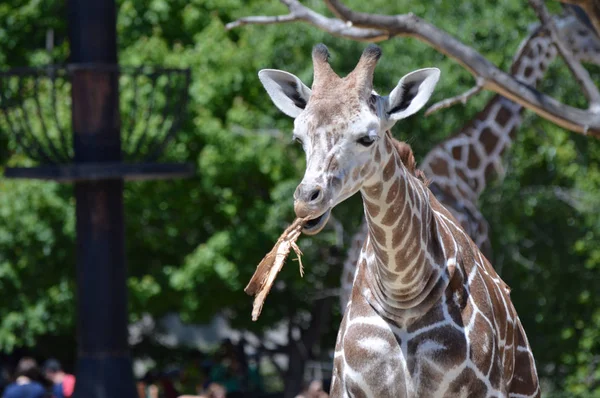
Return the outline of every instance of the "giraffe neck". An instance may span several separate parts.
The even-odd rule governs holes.
[[[443,254],[429,200],[430,193],[423,183],[405,167],[389,133],[385,137],[385,153],[381,168],[361,190],[368,227],[368,240],[363,249],[363,257],[365,261],[365,281],[372,304],[388,318],[406,320],[426,312],[441,295],[447,284],[446,268],[443,259]]]
[[[487,223],[478,209],[477,202],[480,195],[493,177],[503,172],[502,155],[511,144],[513,137],[521,122],[522,107],[497,94],[475,118],[457,131],[448,139],[437,145],[427,154],[420,167],[432,184],[430,189],[436,188],[436,196],[452,213],[475,242],[488,256],[490,252]],[[543,29],[536,29],[529,37],[524,40],[515,55],[511,71],[518,79],[536,86],[549,65],[557,55],[548,35]],[[574,16],[570,15],[557,21],[558,26],[570,47],[575,58],[580,61],[600,65],[600,39]],[[344,264],[342,279],[341,308],[345,309],[354,282],[360,250],[366,238],[366,223],[358,231],[352,238],[352,248]],[[500,134],[496,135],[492,129],[502,128]],[[474,141],[478,146],[477,150],[468,144]],[[485,153],[483,161],[475,157]]]
[[[495,95],[481,112],[455,135],[437,145],[426,157],[421,166],[425,173],[450,201],[477,203],[478,198],[492,179],[503,173],[502,156],[511,144],[516,130],[520,127],[523,107],[501,96]],[[549,65],[556,56],[556,50],[547,32],[540,27],[520,46],[510,71],[516,78],[529,85],[536,86],[542,78]]]
[[[479,197],[491,180],[503,174],[502,157],[511,144],[515,134],[521,123],[521,115],[524,110],[522,106],[496,94],[479,114],[450,138],[442,142],[427,154],[421,166],[427,176],[449,199],[460,202],[468,201],[475,205]],[[543,78],[548,68],[557,56],[557,51],[547,30],[543,27],[538,27],[521,44],[515,56],[510,72],[517,79],[535,88]],[[600,40],[573,16],[568,16],[559,21],[559,31],[565,38],[576,60],[600,64]]]
[[[600,37],[588,26],[582,23],[574,15],[570,15],[565,18],[557,21],[557,25],[564,34],[563,36],[577,61],[600,65]]]

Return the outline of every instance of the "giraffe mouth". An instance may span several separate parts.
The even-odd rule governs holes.
[[[303,233],[307,235],[314,235],[318,233],[323,229],[330,217],[331,208],[324,213],[318,217],[317,217],[306,222],[305,226],[302,230]]]

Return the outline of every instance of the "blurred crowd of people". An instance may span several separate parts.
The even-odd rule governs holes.
[[[264,392],[263,380],[260,375],[258,363],[255,357],[246,355],[242,342],[236,345],[226,338],[222,343],[219,349],[213,355],[205,356],[200,356],[186,366],[175,371],[162,371],[150,370],[137,384],[139,398],[221,398],[258,396]]]
[[[30,357],[23,357],[19,361],[12,375],[5,373],[9,373],[5,369],[2,376],[3,382],[0,388],[2,392],[2,398],[68,398],[73,395],[75,384],[75,376],[64,372],[59,361],[55,359],[48,359],[40,369],[36,360]]]
[[[193,358],[175,368],[171,367],[165,370],[152,369],[137,381],[138,398],[252,398],[275,397],[279,394],[265,394],[264,384],[259,369],[258,357],[246,355],[243,340],[236,345],[226,338],[215,353],[211,355],[198,354]],[[12,372],[4,367],[0,380],[0,390],[1,398],[69,398],[73,396],[76,382],[75,376],[64,371],[59,361],[55,359],[46,360],[41,367],[33,357],[22,357]],[[307,384],[296,398],[326,398],[330,383],[315,380]]]

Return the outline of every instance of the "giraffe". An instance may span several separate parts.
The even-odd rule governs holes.
[[[488,224],[479,209],[477,203],[481,194],[490,181],[503,173],[502,161],[503,155],[509,147],[520,124],[523,107],[499,95],[495,95],[475,117],[448,138],[431,149],[424,158],[421,167],[430,183],[429,188],[443,205],[449,210],[486,256],[490,259],[491,249],[488,234]],[[535,87],[542,79],[548,67],[557,56],[557,51],[547,30],[537,26],[521,44],[515,56],[511,69],[511,74],[524,83]],[[577,60],[600,65],[600,42],[595,34],[573,15],[568,15],[557,21],[560,34],[567,39],[568,44]],[[351,293],[359,255],[368,231],[365,219],[352,238],[341,275],[340,304],[341,312],[345,309]]]
[[[273,102],[281,111],[294,119],[294,139],[301,143],[307,158],[305,175],[294,193],[294,209],[297,216],[311,218],[302,231],[308,235],[319,233],[328,221],[332,208],[357,192],[362,196],[367,222],[367,238],[361,251],[352,294],[340,326],[335,349],[331,397],[404,397],[485,396],[540,397],[540,392],[534,360],[523,328],[509,297],[510,290],[455,219],[439,202],[420,178],[401,159],[402,155],[390,132],[397,121],[415,114],[429,100],[441,73],[437,68],[420,69],[404,76],[388,96],[380,96],[372,91],[372,79],[381,51],[376,45],[368,45],[351,74],[341,79],[330,67],[328,49],[322,44],[314,47],[312,55],[314,72],[312,88],[308,88],[298,77],[287,72],[269,69],[259,71],[259,78]]]

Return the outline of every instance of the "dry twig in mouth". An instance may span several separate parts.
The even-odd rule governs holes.
[[[289,253],[293,249],[298,258],[301,276],[303,276],[303,268],[301,260],[302,253],[296,243],[301,233],[304,226],[310,217],[298,218],[285,230],[276,243],[271,251],[262,259],[257,268],[248,285],[244,290],[247,294],[255,296],[252,313],[252,320],[256,321],[261,312],[265,299],[269,292],[275,280],[276,276],[282,268],[283,264]]]

